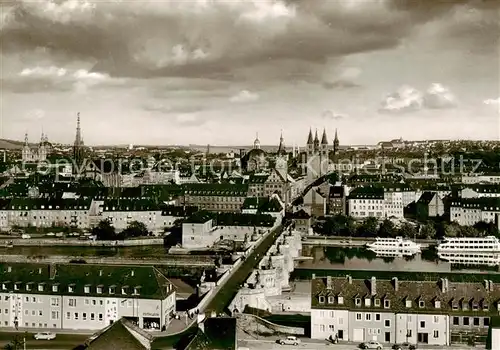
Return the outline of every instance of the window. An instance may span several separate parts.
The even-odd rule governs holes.
[[[66,317],[67,320],[70,320],[71,318],[71,313],[69,312],[67,312]]]
[[[478,317],[474,317],[473,321],[473,325],[475,326],[479,326],[480,324],[480,319]]]
[[[102,294],[102,286],[98,286],[97,289],[97,294]]]
[[[434,330],[433,333],[433,337],[435,338],[439,338],[439,331],[438,330]]]
[[[345,299],[341,296],[339,296],[338,299],[338,304],[343,305],[343,299]]]
[[[463,324],[464,326],[468,326],[469,324],[469,317],[463,317]]]
[[[333,296],[329,296],[328,298],[328,302],[329,304],[333,304],[334,302],[334,298]],[[134,289],[134,294],[136,294],[135,291],[136,293],[136,289]]]
[[[459,325],[459,317],[455,317],[457,316],[453,317],[453,325]]]
[[[122,287],[121,289],[121,293],[122,295],[126,295],[127,293],[127,287]]]
[[[109,294],[114,294],[116,289],[113,285],[112,287],[109,287]]]
[[[371,305],[371,299],[367,298],[365,298],[365,305],[366,307],[370,307]]]
[[[390,308],[390,300],[386,299],[384,299],[384,308]]]
[[[435,323],[439,323],[439,316],[433,316],[433,322]]]
[[[386,327],[390,327],[390,319],[389,321],[388,319],[384,321],[385,328]]]
[[[319,303],[325,303],[325,297],[323,296],[319,296]]]
[[[103,320],[103,316],[102,313],[99,313],[99,321],[102,321]]]
[[[365,320],[367,321],[371,321],[371,314],[370,313],[366,313],[365,316]]]
[[[425,321],[420,321],[420,328],[425,328]]]
[[[90,286],[84,286],[84,293],[88,294],[89,292],[90,294]]]
[[[91,321],[94,321],[95,319],[95,314],[93,313],[91,313],[90,317]]]
[[[320,326],[320,330],[321,332],[325,332],[325,325],[321,324]]]
[[[26,291],[30,291],[31,289],[31,285],[29,282],[26,286]]]
[[[73,285],[69,285],[68,287],[68,291],[69,293],[73,293],[74,291],[74,286]]]
[[[51,320],[55,320],[59,319],[59,311],[52,311],[51,314]]]
[[[361,298],[356,298],[355,301],[355,305],[359,307],[360,305],[361,307]]]
[[[374,306],[376,307],[380,307],[380,299],[376,298],[375,300],[374,298]]]
[[[39,284],[38,287],[38,291],[43,291],[44,289],[44,288],[43,284]]]
[[[89,305],[89,299],[85,299],[84,301],[85,305]]]
[[[435,308],[438,309],[441,307],[441,302],[439,300],[435,300]]]
[[[484,325],[485,326],[489,326],[490,320],[490,319],[486,317],[486,318],[483,319]]]
[[[71,307],[76,307],[76,299],[70,298],[68,301],[68,305]]]
[[[419,308],[424,308],[425,307],[425,303],[424,300],[419,300]]]
[[[361,320],[362,318],[362,314],[360,313],[356,313],[356,320]]]
[[[51,298],[51,306],[59,306],[59,299],[57,298]]]
[[[19,283],[15,283],[14,286],[14,290],[19,290]]]
[[[406,337],[411,338],[412,336],[412,330],[411,329],[407,329],[406,336]]]
[[[381,319],[381,314],[377,313],[376,315],[375,313],[375,319],[376,321],[380,321]]]
[[[53,293],[54,292],[58,292],[58,285],[53,285],[52,288]]]
[[[79,319],[79,314],[78,313],[74,313],[74,319],[77,320]]]
[[[407,308],[411,308],[412,305],[412,301],[408,299],[407,299],[405,303]]]
[[[43,311],[41,310],[39,310],[39,316],[43,316]]]
[[[82,315],[83,320],[86,320],[87,319],[87,315],[88,314],[84,313]]]

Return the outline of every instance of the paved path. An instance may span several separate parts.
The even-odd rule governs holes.
[[[22,331],[10,331],[8,332],[0,332],[0,348],[2,349],[13,340],[17,336],[22,341],[23,337],[26,341],[26,349],[37,350],[59,349],[70,350],[82,343],[90,336],[87,334],[62,334],[58,332],[57,333],[56,339],[48,341],[46,340],[35,340],[33,337],[33,333],[26,333]]]

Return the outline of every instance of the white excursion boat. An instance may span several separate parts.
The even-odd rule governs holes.
[[[494,266],[500,264],[500,242],[495,236],[489,236],[485,237],[467,237],[447,238],[437,246],[438,258],[448,261],[455,264],[474,265],[485,265]]]
[[[412,256],[416,254],[421,252],[421,245],[410,240],[404,239],[401,237],[397,237],[395,238],[376,238],[376,241],[371,243],[366,244],[366,248],[374,252],[379,256],[395,257],[408,256]]]

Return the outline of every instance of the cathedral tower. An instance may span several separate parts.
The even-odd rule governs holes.
[[[335,135],[333,145],[333,154],[336,155],[338,154],[339,148],[339,141],[337,132],[337,128],[335,131]]]
[[[81,133],[80,118],[80,113],[77,113],[77,121],[76,134],[73,149],[73,156],[75,161],[77,165],[81,165],[83,161],[84,155],[84,144]]]

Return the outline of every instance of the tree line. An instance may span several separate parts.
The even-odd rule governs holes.
[[[445,237],[480,237],[492,235],[500,238],[500,234],[497,227],[494,223],[479,222],[473,226],[462,226],[456,223],[451,223],[443,221],[429,221],[426,223],[417,225],[406,222],[397,227],[391,220],[387,219],[380,222],[374,217],[367,218],[361,222],[357,222],[351,217],[339,214],[333,216],[325,217],[314,224],[313,228],[316,233],[323,236],[366,237],[372,237],[393,238],[399,236],[420,239],[441,239]]]

